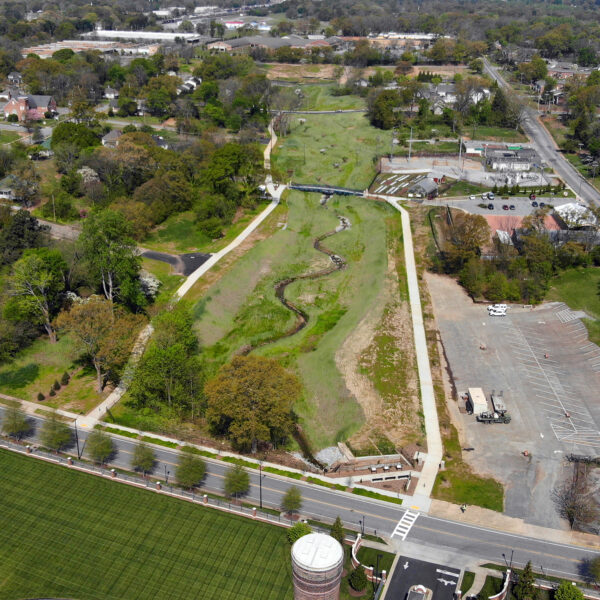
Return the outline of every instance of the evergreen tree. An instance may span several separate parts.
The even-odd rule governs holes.
[[[368,582],[364,568],[360,563],[353,571],[350,576],[349,581],[352,588],[357,591],[363,591],[366,587]]]
[[[528,562],[520,575],[517,583],[513,589],[513,594],[517,600],[535,600],[537,597],[537,588],[534,587],[534,577],[530,560]]]
[[[345,537],[343,529],[343,524],[341,519],[338,515],[332,527],[330,535],[335,539],[343,546]]]

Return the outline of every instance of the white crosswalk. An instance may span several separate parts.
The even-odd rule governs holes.
[[[397,536],[403,541],[405,540],[407,536],[418,517],[419,513],[407,510],[402,517],[396,526],[393,533],[392,532],[392,537]]]

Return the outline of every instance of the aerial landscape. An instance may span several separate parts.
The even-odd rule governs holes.
[[[181,0],[176,7],[166,0],[0,0],[0,600],[234,599],[255,600],[600,600],[600,9],[596,2],[457,0]]]

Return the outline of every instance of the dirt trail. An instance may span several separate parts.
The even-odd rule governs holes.
[[[321,244],[323,240],[347,229],[350,225],[349,220],[343,216],[339,216],[340,224],[335,230],[326,233],[316,238],[313,244],[314,249],[329,256],[333,264],[329,267],[313,273],[309,273],[293,277],[287,278],[276,283],[274,287],[276,296],[279,300],[287,309],[296,314],[296,322],[290,329],[282,334],[275,335],[271,338],[253,346],[246,346],[240,352],[241,355],[247,355],[255,349],[294,335],[303,329],[307,324],[309,320],[309,316],[305,311],[288,300],[285,296],[285,291],[288,286],[298,280],[313,279],[321,278],[334,272],[345,268],[347,264],[343,258]]]

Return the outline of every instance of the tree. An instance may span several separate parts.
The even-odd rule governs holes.
[[[38,220],[25,210],[20,210],[11,215],[10,208],[0,209],[0,264],[11,264],[17,260],[25,249],[39,247],[45,244],[49,226],[40,226]]]
[[[51,343],[56,343],[56,333],[52,322],[60,307],[65,286],[64,281],[67,266],[59,251],[46,248],[26,250],[21,259],[15,263],[10,283],[10,292],[14,299],[14,304],[13,308],[22,319],[30,319],[37,324],[42,325],[49,337]]]
[[[112,456],[115,450],[114,444],[112,438],[107,434],[99,430],[95,430],[89,434],[86,444],[87,452],[92,460],[102,465]]]
[[[175,476],[178,482],[185,488],[191,489],[202,481],[206,472],[206,465],[203,460],[195,456],[187,454],[180,454]]]
[[[154,335],[136,370],[135,377],[130,388],[132,402],[141,407],[166,408],[180,414],[185,411],[191,411],[192,418],[200,413],[203,408],[202,379],[202,368],[197,355],[198,343],[193,330],[193,317],[186,303],[179,303],[173,310],[162,313],[154,320]]]
[[[367,577],[362,564],[358,564],[358,565],[352,572],[349,579],[349,582],[352,588],[357,591],[363,591],[366,587],[368,583]]]
[[[589,572],[591,576],[595,582],[600,582],[600,557],[596,557],[590,561],[589,566]]]
[[[282,498],[281,502],[281,506],[282,510],[289,514],[292,514],[299,511],[302,506],[302,498],[301,493],[299,488],[295,486],[290,486],[287,490]]]
[[[228,469],[225,474],[224,485],[224,491],[227,497],[236,497],[247,492],[249,488],[250,480],[247,471],[240,465],[234,465]]]
[[[135,243],[131,237],[131,230],[130,226],[121,213],[110,210],[103,210],[92,214],[85,220],[79,240],[85,257],[94,273],[100,280],[102,290],[106,298],[112,302],[119,298],[134,305],[143,304],[141,289],[139,283],[138,276],[141,264],[141,257],[137,254]]]
[[[338,515],[332,527],[330,535],[339,542],[343,547],[345,536],[343,529],[343,524],[341,519]]]
[[[136,470],[142,471],[144,476],[153,470],[155,463],[155,454],[152,448],[143,442],[136,445],[131,461],[131,466]]]
[[[297,540],[313,532],[311,528],[307,523],[299,522],[286,531],[286,535],[288,542],[293,545]]]
[[[259,442],[276,441],[288,435],[293,427],[292,408],[300,393],[301,387],[296,376],[287,372],[277,361],[257,356],[236,356],[230,364],[224,365],[213,379],[209,381],[205,387],[207,402],[206,418],[213,431],[223,434],[228,434],[236,446],[256,452]]]
[[[535,579],[532,570],[531,562],[529,560],[522,572],[519,576],[517,584],[513,587],[513,594],[517,600],[535,600],[537,597],[537,589],[534,585],[534,581]]]
[[[134,339],[133,335],[144,320],[143,316],[130,314],[121,309],[114,309],[111,301],[92,295],[88,300],[75,304],[67,311],[63,311],[56,320],[56,325],[59,329],[70,333],[96,370],[96,388],[98,393],[102,392],[107,376],[110,372],[114,374],[127,362]]]
[[[574,485],[571,483],[567,483],[557,487],[553,490],[552,498],[561,517],[567,519],[572,530],[594,521],[597,518],[598,514],[594,501],[587,489],[587,484],[579,485]]]
[[[72,434],[70,428],[60,418],[54,411],[44,422],[41,430],[40,439],[43,446],[48,448],[57,452],[70,445],[72,441]]]
[[[19,409],[15,407],[10,407],[5,409],[4,416],[2,422],[2,432],[7,435],[14,437],[18,440],[29,431],[31,427],[24,413]]]
[[[390,129],[398,125],[401,121],[402,114],[399,110],[401,103],[401,99],[399,93],[394,90],[385,90],[380,92],[373,97],[370,96],[368,100],[368,116],[370,121],[373,126],[383,129]]]
[[[584,595],[580,588],[575,585],[569,581],[562,581],[559,586],[554,593],[554,600],[584,600]]]

